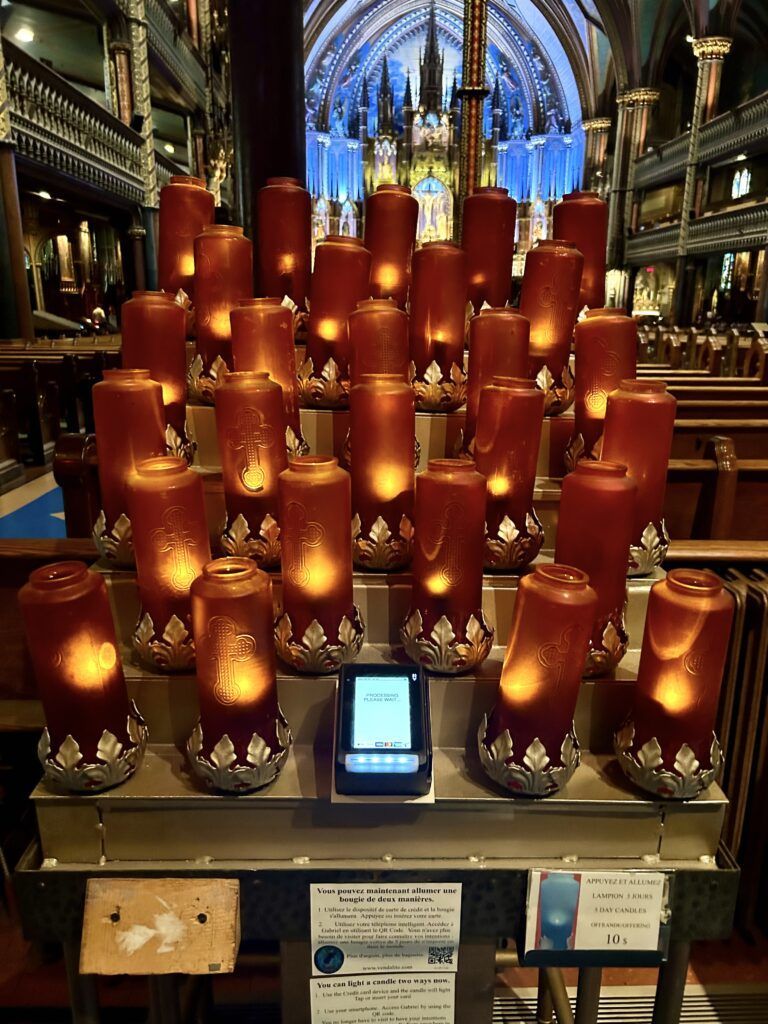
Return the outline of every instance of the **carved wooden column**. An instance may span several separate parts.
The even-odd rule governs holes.
[[[124,124],[130,125],[132,118],[134,105],[131,69],[131,48],[128,42],[121,40],[110,41],[109,47],[116,106],[114,112]]]
[[[485,79],[487,28],[487,0],[464,0],[464,25],[462,86],[458,93],[461,99],[461,124],[459,190],[457,214],[454,218],[455,237],[460,237],[460,222],[463,199],[474,192],[479,180],[480,158],[483,140],[483,107],[485,98],[488,94]]]
[[[621,258],[622,246],[624,201],[625,193],[633,108],[628,93],[624,92],[617,96],[618,111],[614,147],[614,154],[609,201],[607,260],[608,269],[615,267]]]
[[[256,233],[256,210],[255,195],[269,177],[280,176],[296,177],[303,183],[306,177],[303,26],[303,5],[301,0],[262,0],[257,6],[250,0],[228,0],[234,139],[235,187],[239,221],[252,238]]]
[[[24,239],[17,180],[14,148],[11,138],[10,111],[4,60],[0,44],[0,337],[6,338],[19,337],[31,340],[35,338],[30,297],[25,264]]]
[[[659,100],[660,90],[648,88],[636,88],[628,94],[633,107],[633,112],[631,128],[629,160],[627,166],[626,194],[623,220],[624,232],[636,229],[636,221],[637,211],[634,199],[634,186],[636,161],[645,151],[649,117],[652,106]]]
[[[607,193],[608,183],[605,177],[605,168],[607,153],[608,137],[612,122],[609,118],[592,118],[581,123],[586,135],[584,171],[584,190],[598,191],[603,196]]]
[[[716,113],[723,59],[729,53],[732,40],[717,36],[693,40],[691,45],[697,61],[697,78],[694,105],[689,136],[685,179],[677,246],[674,311],[676,324],[683,325],[688,316],[692,270],[687,265],[687,250],[690,221],[695,200],[698,163],[700,130],[703,123]]]

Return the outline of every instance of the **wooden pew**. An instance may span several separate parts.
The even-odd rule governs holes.
[[[45,381],[41,379],[36,362],[32,360],[11,366],[0,363],[0,390],[11,390],[15,393],[22,461],[28,464],[43,465],[52,458],[55,441],[61,431],[61,419],[59,403],[59,386],[53,381]]]
[[[739,458],[746,459],[760,459],[768,457],[768,424],[765,420],[745,419],[676,419],[674,428],[671,458],[678,459],[703,458],[709,439],[714,436],[723,435],[732,438]]]
[[[57,441],[53,461],[53,472],[55,480],[62,490],[65,518],[67,537],[89,537],[101,507],[97,462],[96,439],[93,433],[83,434],[62,434]]]
[[[21,447],[19,433],[16,396],[14,391],[10,389],[2,389],[0,393],[0,492],[1,492],[24,481],[24,468],[21,462]]]
[[[708,419],[717,420],[734,420],[768,421],[768,400],[751,400],[735,399],[730,401],[716,400],[696,401],[685,399],[678,402],[676,416],[678,420],[686,420],[690,419],[697,421]]]

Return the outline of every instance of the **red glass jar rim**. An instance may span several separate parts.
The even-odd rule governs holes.
[[[137,289],[132,292],[131,300],[137,299],[152,300],[163,299],[161,300],[173,302],[175,297],[172,293],[162,290],[146,290]]]
[[[452,473],[459,472],[463,473],[476,471],[475,462],[470,460],[446,458],[436,458],[434,459],[429,459],[427,465],[427,470],[435,472],[448,472]]]
[[[463,254],[463,251],[458,244],[448,240],[433,240],[422,245],[415,255],[417,256],[421,253],[428,252],[437,252],[441,250],[455,254]]]
[[[377,186],[374,194],[387,192],[392,194],[411,195],[411,190],[409,186],[393,183],[385,183]]]
[[[102,370],[102,375],[105,380],[121,381],[125,383],[139,383],[150,379],[150,372],[148,369],[134,368],[115,368]]]
[[[269,371],[257,370],[228,371],[221,386],[232,384],[240,387],[262,383],[266,381],[271,381]]]
[[[255,563],[249,558],[232,556],[214,559],[208,562],[203,566],[202,575],[208,580],[219,582],[230,582],[234,580],[243,580],[251,578],[256,575],[259,571]]]
[[[355,248],[363,249],[364,245],[363,239],[355,236],[337,235],[330,234],[325,236],[322,242],[318,243],[318,247],[328,243],[346,245]]]
[[[499,186],[482,186],[475,189],[471,196],[466,197],[469,199],[476,195],[507,197],[509,196],[509,190]]]
[[[578,464],[575,471],[583,475],[588,474],[598,476],[602,476],[625,477],[627,472],[627,466],[619,462],[604,460],[594,461],[582,459]]]
[[[282,306],[282,299],[278,297],[253,297],[239,300],[235,309],[246,308],[273,308],[271,307],[288,308]]]
[[[586,319],[597,317],[606,317],[610,316],[619,317],[630,319],[627,315],[627,311],[626,307],[597,307],[586,311]]]
[[[517,310],[507,306],[500,306],[498,307],[488,307],[481,309],[477,316],[485,318],[492,317],[496,317],[510,319],[528,320],[528,318],[519,313]]]
[[[531,251],[548,250],[559,248],[571,249],[575,250],[576,246],[575,242],[564,239],[541,239],[537,241],[535,248]]]
[[[141,460],[136,464],[136,471],[140,476],[150,477],[176,475],[187,472],[188,466],[186,460],[180,457],[169,455],[164,455]]]
[[[383,312],[394,311],[405,314],[398,306],[396,300],[389,298],[368,298],[358,302],[356,308],[350,315],[351,316],[363,312]]]
[[[532,391],[536,389],[536,382],[528,378],[515,377],[499,375],[495,375],[492,379],[492,386],[502,388],[506,390]]]
[[[295,456],[289,461],[288,470],[308,473],[330,469],[338,466],[338,458],[332,456],[314,455]]]
[[[621,380],[618,390],[641,394],[662,393],[667,392],[667,383],[663,380],[652,378],[644,378],[640,379],[629,378]]]
[[[172,175],[170,179],[170,185],[183,185],[192,186],[196,188],[206,189],[206,182],[202,179],[195,176],[187,175]]]
[[[589,577],[587,573],[575,567],[560,563],[537,565],[534,569],[534,578],[552,586],[579,589],[589,586]]]
[[[78,560],[68,560],[49,564],[38,568],[32,571],[29,576],[29,583],[36,587],[47,589],[61,588],[69,586],[86,577],[89,572],[88,566],[83,562]]]
[[[212,224],[205,227],[200,237],[209,237],[216,236],[238,238],[244,236],[244,229],[242,226],[225,224]]]
[[[713,596],[723,590],[723,581],[713,571],[682,568],[670,570],[667,574],[666,579],[667,584],[677,592],[693,597]]]
[[[266,183],[265,187],[282,186],[286,186],[297,187],[305,191],[300,179],[289,176],[274,176],[266,179]]]
[[[412,391],[409,384],[404,379],[403,374],[384,372],[378,373],[374,372],[372,373],[364,373],[359,375],[358,380],[358,384],[373,384],[378,382],[389,385],[396,384],[400,384]]]
[[[595,191],[589,191],[575,190],[562,196],[562,200],[566,201],[574,199],[589,198],[599,199],[599,193]]]

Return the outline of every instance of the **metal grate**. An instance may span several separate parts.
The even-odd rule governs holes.
[[[690,991],[686,993],[679,1024],[768,1024],[768,988],[749,991]],[[600,1004],[598,1024],[651,1024],[655,989],[649,987],[620,989],[612,988],[604,989]],[[525,996],[517,995],[497,994],[494,999],[493,1024],[536,1024],[536,1005],[535,992]]]

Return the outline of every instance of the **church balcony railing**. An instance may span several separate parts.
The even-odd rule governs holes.
[[[148,35],[148,43],[151,53],[159,59],[191,109],[205,109],[206,72],[203,60],[186,29],[166,0],[145,0]],[[121,6],[125,6],[126,0],[121,0]]]
[[[707,164],[744,152],[748,153],[768,149],[768,92],[765,92],[702,125],[699,137],[699,164]],[[689,133],[685,133],[645,154],[636,161],[634,182],[637,189],[643,189],[685,177]]]
[[[141,136],[50,68],[32,58],[5,38],[3,42],[12,135],[20,159],[39,165],[83,185],[112,195],[130,204],[142,204],[144,197],[144,187]]]
[[[158,187],[162,187],[170,182],[170,178],[175,175],[182,175],[190,173],[170,159],[163,153],[156,151],[155,155],[156,159],[156,170],[158,182]]]
[[[748,206],[702,216],[690,222],[686,250],[688,255],[699,255],[715,252],[736,251],[764,246],[768,237],[768,200]],[[637,233],[626,241],[625,254],[627,263],[637,265],[658,260],[670,260],[676,257],[680,225],[674,224]]]

